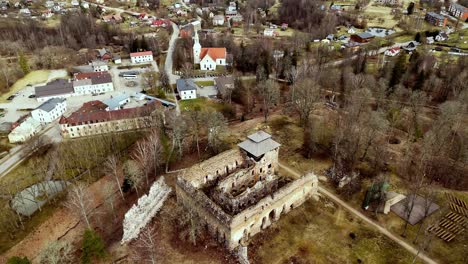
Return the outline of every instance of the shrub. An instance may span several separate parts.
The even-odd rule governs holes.
[[[102,239],[95,231],[90,229],[86,229],[83,236],[82,249],[81,262],[84,264],[95,263],[95,259],[100,259],[104,258],[106,253],[104,243]]]
[[[23,258],[16,256],[12,256],[14,257],[10,257],[7,261],[7,264],[29,264],[31,263],[27,257],[23,257]]]

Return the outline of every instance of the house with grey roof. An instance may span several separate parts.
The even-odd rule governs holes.
[[[46,124],[51,122],[61,117],[65,112],[67,107],[66,100],[67,99],[61,98],[51,98],[32,111],[31,114],[32,118],[42,124]]]
[[[96,94],[108,92],[114,90],[112,79],[111,75],[107,72],[96,72],[96,74],[82,74],[85,78],[77,78],[73,83],[73,87],[76,94],[77,95]]]
[[[181,99],[182,100],[193,99],[197,98],[197,92],[198,86],[193,80],[189,79],[178,79],[176,83],[178,93]]]
[[[63,79],[59,79],[48,83],[46,85],[42,86],[36,86],[35,89],[35,93],[36,97],[39,102],[44,102],[52,98],[66,98],[72,96],[74,93],[74,91],[72,83],[68,80]]]
[[[279,150],[280,144],[272,139],[270,134],[263,131],[259,131],[255,133],[248,136],[246,140],[237,145],[247,154],[247,156],[253,159],[257,162],[261,160],[265,157],[268,161],[273,158],[264,156],[267,155],[277,155]]]

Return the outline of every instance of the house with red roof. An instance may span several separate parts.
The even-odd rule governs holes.
[[[164,28],[170,25],[170,21],[163,19],[157,19],[152,21],[151,27],[162,27]]]
[[[400,53],[401,49],[400,47],[396,47],[388,49],[383,53],[387,56],[391,56],[392,57],[398,55]]]
[[[216,66],[226,66],[227,51],[226,48],[202,48],[199,42],[198,34],[196,31],[195,33],[193,50],[194,56],[194,64],[200,64],[200,69],[203,70],[212,71],[216,70]]]
[[[107,110],[110,108],[105,103],[95,100],[83,104],[81,108],[74,112],[68,117],[62,116],[59,122],[61,131],[62,137],[67,138],[75,138],[117,132],[139,129],[150,127],[157,123],[155,121],[156,116],[152,115],[156,108],[162,104],[157,101],[153,101],[139,107],[114,110]]]
[[[135,64],[147,62],[152,62],[153,60],[153,55],[152,51],[144,51],[142,52],[138,52],[130,53],[130,56],[132,64]]]

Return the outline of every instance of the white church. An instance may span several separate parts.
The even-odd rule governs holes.
[[[194,64],[200,64],[200,70],[212,71],[216,70],[216,66],[227,66],[226,60],[227,54],[226,48],[202,48],[200,42],[199,44],[199,39],[197,31],[195,31],[193,51],[194,59]]]

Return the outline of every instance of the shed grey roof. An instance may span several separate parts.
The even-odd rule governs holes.
[[[63,98],[51,98],[42,104],[38,107],[35,109],[40,109],[46,112],[49,112],[53,110],[57,105],[58,104],[62,103],[66,100]]]
[[[49,96],[54,95],[60,95],[67,94],[75,92],[74,91],[72,84],[72,83],[67,80],[62,79],[58,79],[58,80],[53,81],[43,86],[36,86],[35,89],[35,94],[37,98]]]
[[[127,94],[120,94],[122,95],[118,95],[105,100],[102,102],[105,104],[111,109],[119,108],[121,106],[121,102],[126,100],[130,98],[129,97]]]
[[[197,86],[192,79],[178,79],[176,83],[177,85],[177,89],[179,93],[182,91],[198,90],[197,89],[198,86]]]
[[[281,145],[272,139],[271,140],[271,136],[263,131],[259,131],[249,136],[248,135],[248,139],[238,144],[239,147],[250,154],[258,158],[266,153],[279,147]]]
[[[444,20],[446,18],[442,15],[434,12],[429,12],[426,14],[432,17],[436,18],[440,20]]]
[[[361,38],[365,39],[369,38],[373,38],[375,36],[368,32],[363,32],[361,33],[356,34]]]

